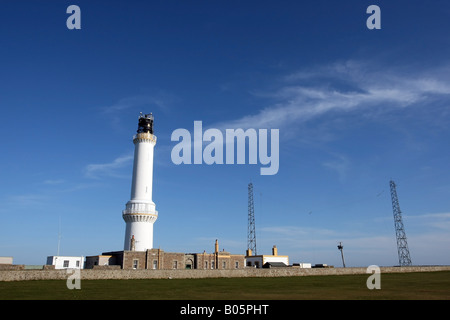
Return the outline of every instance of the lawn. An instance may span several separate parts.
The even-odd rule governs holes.
[[[262,300],[361,300],[372,300],[376,299],[395,300],[450,300],[450,270],[440,272],[404,273],[381,274],[381,290],[369,290],[366,285],[366,281],[369,275],[308,276],[271,278],[226,278],[204,279],[157,279],[135,280],[81,280],[81,290],[68,290],[65,280],[53,280],[6,282],[0,282],[0,300],[121,300]]]

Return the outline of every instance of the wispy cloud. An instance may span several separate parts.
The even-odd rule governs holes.
[[[412,216],[412,217],[421,218],[429,218],[442,219],[446,219],[450,220],[450,212],[447,212],[443,213],[428,213],[421,215],[416,216]]]
[[[271,226],[269,227],[262,227],[260,230],[265,233],[277,234],[277,235],[289,238],[296,237],[301,237],[308,236],[314,233],[316,235],[324,236],[328,237],[329,236],[333,236],[337,235],[336,231],[324,228],[301,227],[297,226]]]
[[[447,232],[450,239],[450,212],[445,212],[443,213],[428,213],[420,215],[416,215],[408,216],[408,222],[416,223],[416,222],[422,226],[427,226],[432,228],[438,231],[443,231]]]
[[[406,74],[399,71],[386,71],[380,66],[375,67],[363,62],[350,60],[342,63],[337,63],[291,74],[284,77],[281,82],[279,88],[270,93],[260,94],[275,101],[267,107],[263,108],[255,114],[247,115],[237,119],[220,123],[215,127],[240,128],[285,128],[314,119],[320,116],[333,112],[341,113],[362,110],[366,111],[370,108],[380,108],[387,110],[394,108],[404,108],[419,103],[426,103],[435,97],[450,94],[450,80],[440,75],[424,72],[416,74]]]
[[[105,114],[115,114],[124,110],[137,107],[155,108],[155,107],[161,110],[167,110],[169,103],[174,99],[169,96],[165,94],[160,93],[153,95],[136,95],[128,97],[123,98],[119,100],[113,104],[106,106],[102,108]],[[146,112],[148,111],[142,110]]]
[[[259,228],[263,241],[258,241],[266,245],[276,241],[280,249],[289,252],[301,252],[298,257],[315,260],[320,257],[326,263],[341,264],[336,247],[339,241],[343,242],[348,264],[353,266],[370,261],[380,265],[397,265],[397,250],[394,230],[390,228],[374,232],[372,228],[366,229],[371,222],[369,219],[367,222],[362,224],[358,230],[338,229],[329,229],[325,227],[307,227],[288,225],[276,225]],[[407,224],[406,229],[409,247],[414,264],[437,264],[444,263],[448,257],[448,248],[450,244],[450,212],[428,213],[417,215],[404,215]],[[392,216],[373,220],[380,224],[392,226],[393,222]],[[392,230],[390,233],[385,230]],[[294,259],[297,254],[293,254]],[[321,251],[324,255],[320,256]]]
[[[322,163],[323,166],[336,172],[339,178],[339,181],[343,182],[347,179],[347,174],[350,168],[350,161],[347,156],[340,154],[336,154],[335,159],[326,161]]]
[[[112,161],[107,163],[95,164],[89,164],[84,168],[84,172],[85,176],[89,178],[98,179],[106,177],[110,177],[121,178],[129,177],[129,171],[126,175],[120,173],[120,169],[125,167],[130,166],[133,160],[133,155],[125,155],[117,158]]]
[[[16,206],[35,206],[44,204],[49,200],[49,196],[41,194],[36,194],[32,193],[34,194],[29,194],[13,195],[9,196],[6,201],[9,205]]]
[[[57,185],[61,184],[65,182],[63,179],[48,179],[44,181],[43,180],[43,184],[48,185]]]
[[[165,113],[169,112],[170,106],[178,100],[173,95],[160,91],[149,94],[140,94],[127,97],[120,99],[114,103],[101,108],[101,115],[109,118],[112,125],[116,128],[121,123],[121,119],[124,113],[132,109],[133,111],[146,113],[158,111]]]

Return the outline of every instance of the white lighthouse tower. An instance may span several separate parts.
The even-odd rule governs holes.
[[[153,117],[152,113],[144,115],[140,113],[137,133],[133,138],[133,142],[135,146],[131,194],[131,198],[126,205],[126,209],[121,212],[126,223],[126,228],[124,246],[124,250],[143,251],[153,248],[153,225],[157,218],[158,214],[155,208],[155,204],[152,200],[153,166],[154,148],[156,142],[156,137],[153,133]]]

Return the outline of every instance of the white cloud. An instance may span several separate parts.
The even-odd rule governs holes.
[[[133,155],[127,155],[116,158],[112,161],[107,163],[97,164],[89,164],[85,167],[84,172],[86,177],[97,179],[104,177],[129,177],[129,172],[125,175],[120,174],[119,171],[120,169],[128,166],[132,164],[133,159]]]
[[[261,96],[276,100],[268,107],[263,108],[255,114],[247,115],[237,119],[216,124],[215,128],[285,128],[305,122],[331,112],[347,112],[359,110],[365,111],[371,108],[381,108],[385,110],[410,106],[419,103],[426,103],[433,96],[450,94],[450,81],[436,77],[426,73],[413,75],[392,71],[387,71],[378,66],[378,70],[364,62],[352,61],[347,61],[296,73],[284,77],[280,88],[271,93],[265,93]]]
[[[335,154],[335,159],[326,161],[322,163],[322,165],[329,169],[336,172],[339,178],[339,181],[343,182],[347,179],[347,174],[350,168],[350,161],[347,156],[339,154]]]
[[[41,194],[22,194],[20,195],[13,195],[9,196],[6,202],[10,205],[15,207],[16,206],[36,206],[44,204],[49,200],[49,197],[45,195]]]
[[[365,225],[361,224],[359,230],[330,229],[319,227],[305,227],[289,225],[277,225],[259,228],[260,242],[258,247],[265,249],[276,243],[280,251],[292,256],[292,260],[326,263],[340,266],[341,262],[338,254],[337,245],[342,240],[347,266],[356,266],[373,264],[384,265],[397,265],[398,261],[395,232],[387,232],[383,229],[376,233],[371,227],[371,231],[365,231]],[[450,264],[448,250],[450,243],[450,212],[442,213],[429,213],[412,216],[405,216],[407,223],[406,230],[409,248],[413,264],[419,265],[434,264]],[[388,217],[384,223],[391,225],[393,217]],[[417,229],[418,225],[422,228]]]
[[[272,243],[277,245],[279,254],[288,254],[291,263],[296,262],[325,263],[337,266],[342,266],[342,261],[337,246],[341,241],[344,246],[344,253],[347,266],[366,266],[371,264],[386,265],[395,265],[397,262],[396,257],[395,234],[365,234],[363,231],[333,230],[325,228],[315,227],[281,226],[271,226],[260,229],[263,240],[259,240],[259,247],[263,252],[267,252]]]
[[[44,181],[43,180],[43,184],[50,185],[57,185],[61,184],[65,182],[63,179],[48,179]]]
[[[408,216],[408,223],[417,224],[421,226],[427,226],[432,228],[438,231],[444,231],[448,232],[448,237],[450,240],[450,212],[446,212],[444,213],[428,213],[421,215]]]
[[[412,216],[410,217],[419,218],[426,218],[445,219],[450,219],[450,212],[447,212],[443,213],[428,213],[421,215]]]
[[[292,237],[297,237],[308,236],[312,234],[323,236],[335,236],[337,233],[333,230],[322,228],[301,227],[295,226],[273,226],[269,227],[264,227],[259,230],[265,233],[277,234],[281,236],[289,238]]]
[[[153,95],[136,95],[120,99],[120,100],[111,105],[107,106],[102,109],[105,114],[115,114],[124,110],[136,107],[144,107],[155,106],[159,109],[164,110],[168,108],[168,104],[173,99],[168,96],[161,93]],[[143,110],[144,113],[148,111]]]

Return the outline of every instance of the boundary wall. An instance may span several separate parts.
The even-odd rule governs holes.
[[[86,280],[121,279],[119,280],[132,279],[185,279],[208,278],[228,278],[251,277],[278,277],[301,276],[342,275],[361,274],[367,274],[367,267],[337,268],[307,268],[288,267],[284,268],[280,268],[262,269],[250,268],[231,270],[158,270],[131,270],[113,269],[109,270],[89,269],[80,269],[80,280]],[[73,275],[73,270],[68,270],[0,270],[0,281],[52,280],[67,280],[69,276]],[[434,272],[437,271],[450,271],[450,266],[413,266],[411,267],[380,267],[380,273]]]

